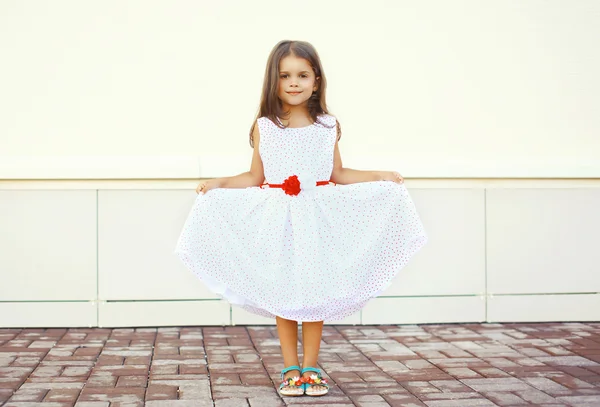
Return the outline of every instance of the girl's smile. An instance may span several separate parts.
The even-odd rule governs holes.
[[[279,69],[278,96],[282,103],[285,110],[288,111],[293,107],[304,107],[312,94],[312,92],[317,90],[317,79],[314,71],[311,65],[306,59],[291,54],[281,59]]]

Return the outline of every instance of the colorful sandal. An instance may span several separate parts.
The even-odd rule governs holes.
[[[302,396],[304,393],[304,386],[300,376],[296,376],[284,379],[284,375],[289,371],[296,370],[301,371],[301,368],[298,366],[290,366],[281,370],[281,382],[279,386],[279,393],[284,396]]]
[[[312,367],[305,367],[301,372],[301,379],[304,383],[304,394],[311,396],[322,396],[328,393],[329,387],[327,380],[321,376],[321,372],[320,369]],[[306,391],[316,385],[323,386],[320,390],[311,391],[310,393]],[[306,378],[303,376],[305,372],[316,372],[308,378]]]

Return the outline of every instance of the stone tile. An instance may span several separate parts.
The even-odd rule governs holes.
[[[249,407],[248,400],[245,398],[229,398],[225,399],[219,399],[215,400],[215,406],[213,407]]]
[[[462,382],[476,391],[481,392],[515,391],[522,390],[528,390],[533,389],[528,384],[516,378],[495,378],[473,379],[463,379]]]
[[[48,390],[57,389],[82,389],[84,385],[84,382],[76,381],[70,382],[66,382],[55,380],[50,380],[46,381],[41,382],[26,381],[21,387],[21,389],[44,389]]]
[[[206,400],[171,400],[165,401],[167,400],[155,401],[149,401],[145,403],[145,407],[213,407],[213,402],[210,399]]]
[[[268,386],[272,385],[273,383],[270,377],[266,374],[240,374],[239,379],[242,384],[252,386],[256,385],[261,386],[265,385]]]
[[[12,402],[10,401],[3,405],[3,407],[72,407],[74,403],[66,402]]]
[[[600,404],[600,393],[596,395],[582,396],[562,396],[557,398],[557,400],[566,404],[570,406],[579,407],[598,407]]]
[[[146,387],[148,379],[148,376],[119,376],[117,382],[116,387]]]
[[[82,392],[78,401],[109,401],[111,404],[116,403],[134,403],[143,402],[144,399],[145,389],[137,388],[91,388],[85,387]]]
[[[425,404],[429,407],[496,407],[497,405],[491,401],[483,398],[476,399],[472,399],[464,400],[465,399],[457,400],[443,400],[429,401],[425,401]]]
[[[589,359],[579,356],[548,356],[546,357],[535,357],[536,360],[545,364],[557,366],[599,366],[599,363]]]
[[[515,394],[508,392],[480,392],[486,398],[500,406],[530,406],[531,404],[525,400],[521,398]]]
[[[19,388],[10,398],[6,398],[12,402],[41,402],[49,390],[47,389],[27,389]]]
[[[522,379],[533,387],[550,395],[556,396],[557,395],[563,395],[571,393],[570,389],[548,378],[542,377],[528,377]]]
[[[214,398],[252,398],[267,397],[277,393],[274,386],[260,386],[226,385],[214,385],[212,388],[212,394]]]
[[[416,397],[412,395],[384,395],[383,397],[390,406],[395,407],[427,407],[421,400]]]
[[[145,395],[145,401],[154,400],[177,400],[179,391],[177,386],[173,386],[157,384],[150,383],[147,388]]]
[[[284,407],[286,404],[277,395],[272,397],[252,397],[248,399],[248,404],[249,402],[250,407]]]
[[[482,377],[482,374],[478,373],[478,371],[473,369],[463,368],[445,368],[444,371],[445,371],[450,375],[454,377],[462,379],[465,378],[475,378]]]
[[[43,401],[46,402],[75,402],[79,396],[81,392],[79,389],[53,389],[48,391]]]
[[[548,403],[552,403],[556,401],[555,398],[543,392],[536,389],[532,389],[528,390],[523,390],[515,391],[514,393],[524,400],[534,404]]]

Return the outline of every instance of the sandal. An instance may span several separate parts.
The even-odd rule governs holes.
[[[322,377],[320,369],[312,367],[305,367],[301,372],[302,377],[301,378],[302,382],[304,382],[304,394],[311,396],[322,396],[328,393],[329,387],[327,379]],[[315,386],[322,386],[319,390],[315,390],[310,392],[306,391],[310,388],[311,389]],[[311,375],[307,378],[303,376],[305,372],[314,372],[316,373]]]
[[[284,378],[285,373],[294,370],[302,371],[299,366],[290,366],[281,370],[281,382],[279,386],[279,393],[284,396],[302,396],[304,393],[304,386],[300,376],[296,376],[292,377]]]

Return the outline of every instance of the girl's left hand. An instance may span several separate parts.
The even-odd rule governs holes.
[[[219,188],[221,183],[222,182],[218,179],[209,179],[211,180],[206,180],[199,183],[196,189],[196,193],[198,194],[202,193],[204,194],[210,190],[212,189]]]
[[[392,181],[401,184],[404,182],[404,178],[398,172],[392,171],[387,171],[382,173],[382,180],[387,181]]]

